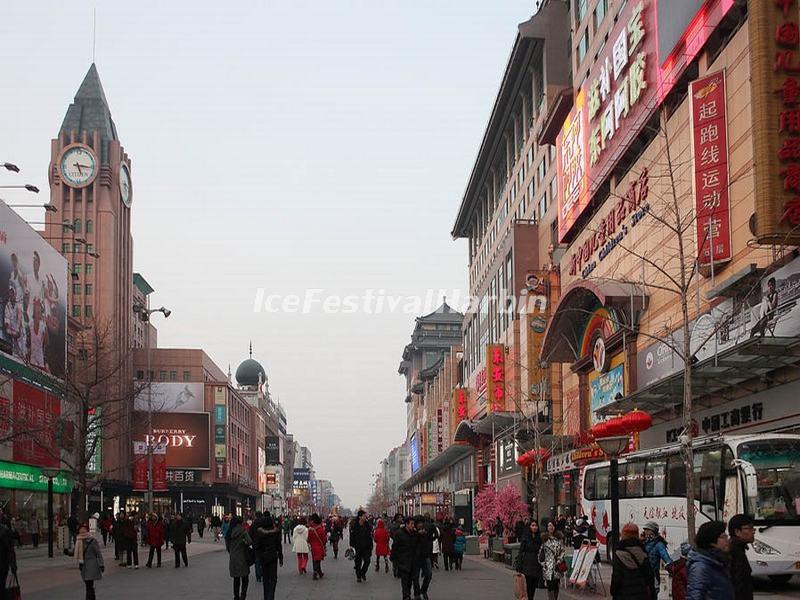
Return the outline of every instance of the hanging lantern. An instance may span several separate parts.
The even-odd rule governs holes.
[[[649,413],[635,409],[622,417],[627,431],[637,433],[644,431],[650,428],[653,422],[652,417]]]
[[[610,435],[607,431],[607,424],[604,420],[595,424],[591,429],[591,434],[595,439],[599,439]]]
[[[534,450],[537,461],[543,462],[547,460],[550,456],[550,451],[545,448],[538,448]]]
[[[525,461],[524,458],[524,454],[521,455],[516,458],[516,463],[520,466],[524,466]]]
[[[627,427],[625,422],[622,417],[615,417],[606,421],[606,430],[607,432],[605,437],[621,436],[628,435],[630,432]]]

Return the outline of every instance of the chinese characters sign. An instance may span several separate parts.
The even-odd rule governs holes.
[[[501,412],[505,410],[506,393],[505,380],[505,346],[498,344],[491,344],[486,346],[486,371],[487,375],[486,380],[486,401],[487,413],[494,412]]]
[[[598,188],[602,185],[616,163],[646,124],[656,107],[657,76],[656,37],[653,3],[649,0],[631,2],[623,9],[606,45],[591,68],[589,76],[576,95],[576,104],[563,126],[557,140],[559,191],[559,242],[564,240]]]
[[[452,416],[451,421],[451,436],[455,434],[455,431],[460,423],[460,422],[469,418],[468,409],[468,390],[465,388],[455,388],[453,391],[453,396],[451,402],[451,412]]]
[[[86,442],[88,457],[86,468],[88,473],[97,474],[102,471],[102,406],[88,409],[87,424]]]
[[[13,426],[15,435],[13,441],[13,461],[43,467],[57,468],[61,464],[59,446],[56,439],[56,427],[61,415],[60,398],[33,386],[14,380],[13,385]]]
[[[753,122],[759,125],[753,128],[753,135],[756,208],[755,230],[757,241],[761,243],[800,244],[800,32],[798,26],[798,6],[796,0],[770,0],[761,2],[750,3],[748,19],[750,45]]]
[[[698,261],[702,265],[731,260],[729,180],[727,138],[726,91],[724,70],[692,82],[690,86],[690,104],[692,128],[692,140],[694,155],[694,173]]]

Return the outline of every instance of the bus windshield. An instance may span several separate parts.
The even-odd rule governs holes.
[[[756,507],[749,507],[756,520],[763,521],[795,522],[800,525],[800,460],[800,440],[786,439],[765,439],[743,443],[738,446],[738,457],[754,465],[757,475],[757,492]]]

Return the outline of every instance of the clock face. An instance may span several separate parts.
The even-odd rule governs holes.
[[[119,183],[121,198],[126,207],[130,207],[132,199],[131,181],[128,167],[123,163],[120,168],[119,177]]]
[[[88,147],[81,144],[75,144],[65,148],[61,156],[59,165],[61,176],[65,183],[72,187],[84,187],[90,184],[96,176],[98,171],[98,166],[97,159],[93,151]]]

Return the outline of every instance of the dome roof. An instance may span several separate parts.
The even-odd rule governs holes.
[[[256,386],[266,381],[266,374],[264,369],[261,364],[252,358],[248,358],[241,363],[238,367],[235,375],[237,383],[241,386]],[[259,375],[261,376],[259,382]]]

